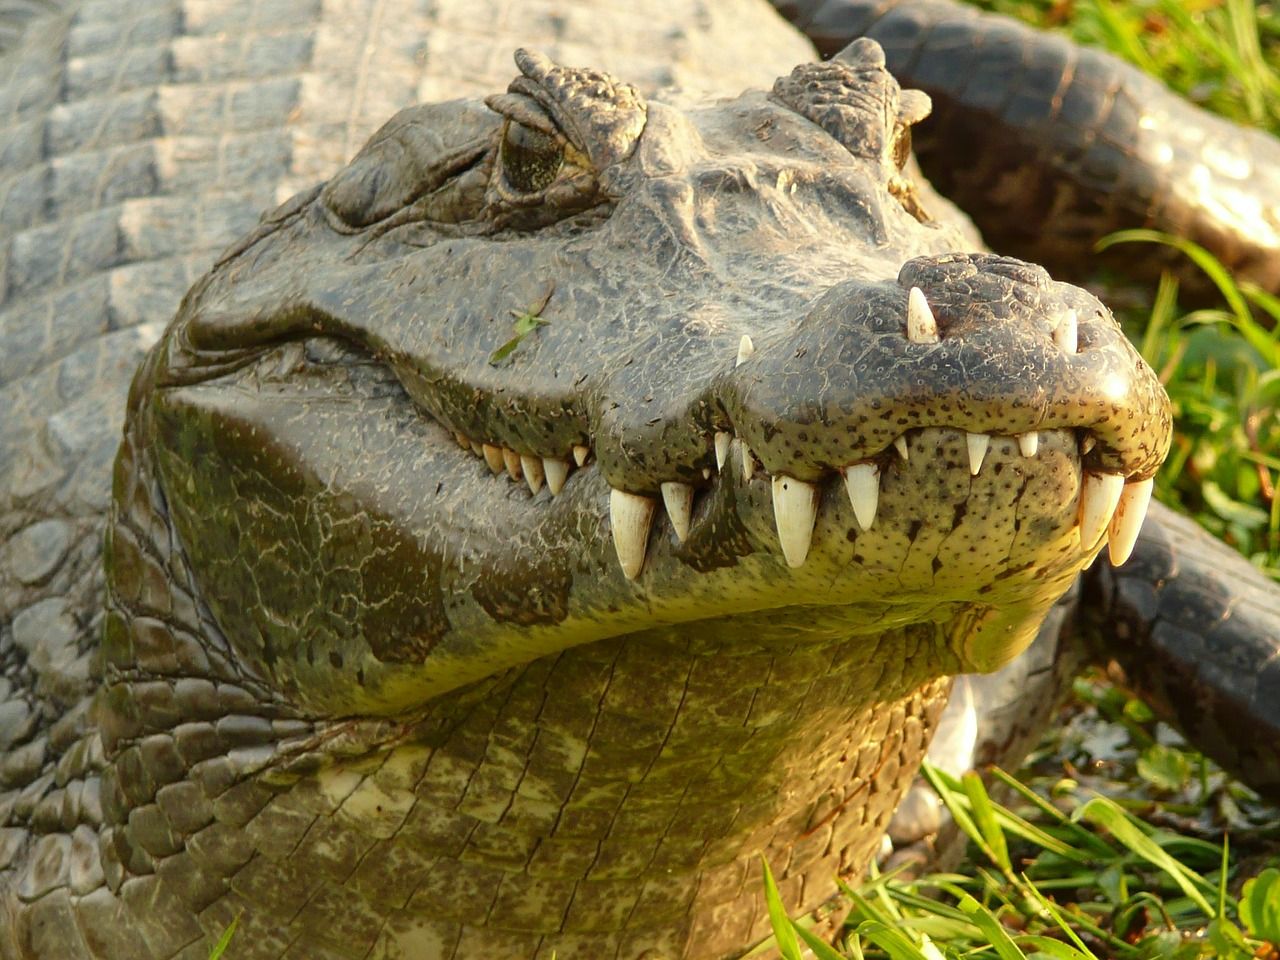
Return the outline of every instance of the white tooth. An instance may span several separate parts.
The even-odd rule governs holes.
[[[679,541],[684,542],[690,530],[692,502],[695,489],[690,485],[678,482],[665,482],[660,485],[663,501]]]
[[[1060,321],[1053,334],[1055,342],[1064,353],[1075,354],[1078,350],[1078,318],[1075,309],[1070,309]]]
[[[926,298],[920,288],[912,287],[909,292],[907,314],[907,336],[910,341],[918,343],[938,343],[939,339],[937,324]]]
[[[732,439],[731,433],[718,431],[714,435],[714,441],[717,469],[722,471],[728,456]]]
[[[864,531],[870,529],[874,520],[878,506],[879,486],[879,468],[875,463],[864,462],[853,464],[844,468],[844,475],[847,492],[859,525]]]
[[[1035,457],[1038,451],[1039,439],[1039,435],[1037,431],[1032,431],[1024,434],[1017,435],[1017,440],[1020,451],[1023,456],[1028,458]]]
[[[744,334],[741,338],[739,345],[735,366],[740,365],[753,355],[755,351],[753,343],[749,335]]]
[[[510,479],[519,481],[522,475],[520,456],[510,449],[503,448],[502,453],[503,461]]]
[[[531,493],[536,494],[541,490],[544,482],[544,473],[541,460],[535,456],[521,455],[520,460],[523,474]]]
[[[1093,450],[1096,445],[1096,438],[1091,434],[1087,434],[1081,442],[1081,454],[1086,455]]]
[[[803,565],[810,547],[817,513],[818,493],[816,486],[784,475],[775,475],[772,479],[772,495],[777,533],[786,563],[793,568]]]
[[[990,436],[986,434],[967,433],[966,438],[971,475],[975,476],[979,473],[990,443]]]
[[[1110,522],[1124,488],[1124,478],[1119,475],[1103,474],[1097,475],[1085,472],[1083,476],[1079,504],[1080,538],[1081,546],[1086,550],[1090,550],[1095,546]]]
[[[616,489],[611,489],[610,504],[610,520],[616,552],[624,575],[629,579],[635,579],[643,569],[648,536],[655,505],[654,499],[629,493]]]
[[[475,441],[469,441],[469,447],[472,453],[477,456],[483,456],[483,445]]]
[[[909,447],[904,435],[899,435],[894,441],[894,445],[903,462],[909,461]]]
[[[555,458],[543,458],[542,465],[548,488],[553,496],[558,495],[561,491],[567,479],[570,469],[568,461]]]
[[[504,468],[504,462],[502,449],[498,447],[488,444],[483,444],[482,449],[483,455],[486,463],[493,474],[497,474],[502,472]]]
[[[1131,555],[1148,510],[1153,488],[1153,477],[1146,480],[1125,485],[1115,512],[1108,529],[1108,543],[1109,557],[1113,566],[1122,566]]]
[[[583,445],[575,445],[573,448],[573,457],[575,462],[578,467],[583,467],[590,454],[590,447]]]
[[[739,441],[742,472],[745,480],[750,481],[754,475],[755,463],[755,459],[749,447],[745,441]]]
[[[702,473],[704,480],[709,480],[712,474],[712,471],[710,467],[705,467],[702,469]]]

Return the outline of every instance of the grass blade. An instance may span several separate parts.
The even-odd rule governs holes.
[[[1081,818],[1106,829],[1124,846],[1163,871],[1172,879],[1189,899],[1210,918],[1217,917],[1217,911],[1204,896],[1196,881],[1207,886],[1206,882],[1172,857],[1140,829],[1134,821],[1114,801],[1098,796],[1089,801],[1080,811]]]
[[[768,912],[780,955],[786,960],[801,960],[801,952],[794,928],[783,905],[772,874],[766,859],[761,855],[766,901]]]
[[[220,960],[223,956],[229,945],[231,940],[234,935],[240,918],[236,916],[224,931],[217,942],[212,949],[209,955],[209,960]]]

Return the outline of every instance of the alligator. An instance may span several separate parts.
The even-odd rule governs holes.
[[[1078,639],[1101,639],[1160,710],[1260,791],[1280,791],[1276,589],[1220,543],[1146,499],[1171,437],[1168,398],[1098,299],[1025,261],[986,252],[974,227],[919,174],[910,144],[932,101],[913,86],[910,49],[1019,43],[1029,65],[1068,49],[1087,103],[1102,97],[1111,112],[1078,119],[1105,158],[1049,148],[1035,203],[1133,179],[1107,124],[1186,114],[1119,64],[936,2],[872,16],[856,1],[780,5],[829,59],[769,10],[744,0],[681,10],[496,4],[478,34],[475,6],[249,0],[32,4],[0,39],[6,112],[0,450],[0,959],[200,958],[233,921],[235,958],[735,958],[769,934],[757,864],[770,862],[789,907],[812,911],[870,858],[927,745],[954,673],[1000,669],[1039,635],[1050,657],[1038,690],[1059,680]],[[1275,144],[1197,116],[1250,146],[1240,161],[1186,171],[1204,199],[1259,188],[1252,212],[1275,228],[1274,194],[1235,168]],[[1201,231],[1243,273],[1269,285],[1266,230],[1229,230],[1220,216]],[[921,78],[953,139],[973,107],[961,82]],[[1093,196],[1075,224],[1109,230],[1116,209]],[[1053,697],[1023,703],[1023,740]]]

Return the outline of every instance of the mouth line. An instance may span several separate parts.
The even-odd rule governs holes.
[[[969,477],[977,478],[987,463],[989,451],[1004,444],[1016,445],[1020,459],[1034,464],[1043,438],[1062,437],[1075,452],[1074,462],[1080,489],[1077,519],[1082,552],[1092,553],[1105,533],[1111,560],[1117,567],[1130,556],[1151,495],[1153,479],[1128,482],[1122,475],[1087,470],[1082,464],[1097,441],[1087,429],[1056,429],[1007,435],[976,433],[943,425],[904,430],[885,451],[834,471],[825,479],[810,483],[780,472],[770,474],[743,439],[728,431],[716,431],[707,446],[714,449],[715,467],[703,467],[703,484],[672,481],[662,483],[657,497],[610,487],[610,521],[616,554],[624,575],[633,581],[642,575],[654,521],[664,512],[679,544],[685,543],[698,523],[710,519],[699,515],[697,504],[725,474],[731,460],[738,482],[767,484],[771,490],[776,533],[783,560],[792,569],[803,566],[808,556],[826,486],[842,484],[860,531],[866,533],[875,526],[883,479],[910,461],[914,447],[917,458],[944,448],[948,434],[964,444]],[[484,461],[495,479],[505,476],[508,482],[526,487],[531,502],[546,488],[545,502],[560,495],[574,473],[595,467],[590,445],[575,445],[569,457],[544,457],[477,440],[454,430],[453,435],[460,449]]]

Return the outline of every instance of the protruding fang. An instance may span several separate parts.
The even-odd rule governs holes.
[[[1059,322],[1053,333],[1055,342],[1062,351],[1069,354],[1078,353],[1078,318],[1075,310],[1070,308]]]
[[[979,473],[990,443],[990,436],[986,434],[967,433],[966,438],[970,472],[974,477]]]
[[[752,341],[749,335],[744,334],[741,338],[738,349],[735,366],[740,365],[753,355],[755,349]]]
[[[1080,543],[1085,550],[1090,550],[1095,546],[1110,522],[1124,488],[1124,478],[1119,475],[1103,474],[1097,475],[1085,472],[1083,476],[1080,497]]]
[[[907,336],[910,341],[925,344],[939,342],[937,323],[923,292],[917,287],[912,287],[909,293],[907,315]]]
[[[482,452],[486,463],[491,472],[495,475],[502,472],[504,468],[504,462],[502,449],[489,444],[482,445]]]
[[[537,456],[521,455],[520,460],[524,477],[531,493],[536,494],[541,490],[544,482],[544,472],[541,460]]]
[[[909,449],[908,444],[904,435],[899,435],[893,442],[894,446],[902,460],[906,463],[909,459]]]
[[[1153,488],[1153,477],[1146,480],[1125,485],[1108,529],[1108,543],[1109,557],[1113,566],[1122,566],[1131,555],[1148,510]]]
[[[772,494],[776,527],[782,551],[788,566],[795,568],[804,564],[810,547],[817,513],[818,493],[817,486],[780,474],[772,478]]]
[[[692,504],[695,489],[690,485],[675,481],[661,483],[660,488],[665,506],[678,539],[682,543],[687,537],[690,529]]]
[[[732,435],[727,432],[717,431],[714,437],[714,441],[717,470],[723,470],[724,465],[727,460],[732,440]]]
[[[502,454],[503,460],[509,477],[516,482],[522,478],[521,461],[520,456],[510,449],[502,448]]]
[[[1028,458],[1035,457],[1038,451],[1039,441],[1039,435],[1037,431],[1032,431],[1024,434],[1017,435],[1017,441],[1020,451],[1023,456]]]
[[[879,467],[870,461],[848,465],[843,471],[846,487],[858,524],[864,531],[870,529],[874,521],[878,506],[879,486]]]
[[[740,453],[742,472],[745,480],[750,481],[754,475],[755,465],[755,459],[748,445],[745,441],[740,441]]]
[[[610,504],[610,519],[615,548],[624,576],[634,580],[643,569],[648,536],[655,504],[652,498],[628,493],[617,489],[611,489]]]
[[[555,458],[543,458],[542,465],[548,487],[553,497],[561,492],[569,474],[570,467],[568,461]]]
[[[590,454],[590,447],[583,445],[575,445],[572,452],[575,463],[579,467],[584,466]]]
[[[1092,451],[1095,447],[1097,442],[1095,437],[1091,434],[1088,434],[1082,439],[1080,447],[1082,455],[1086,455]]]

